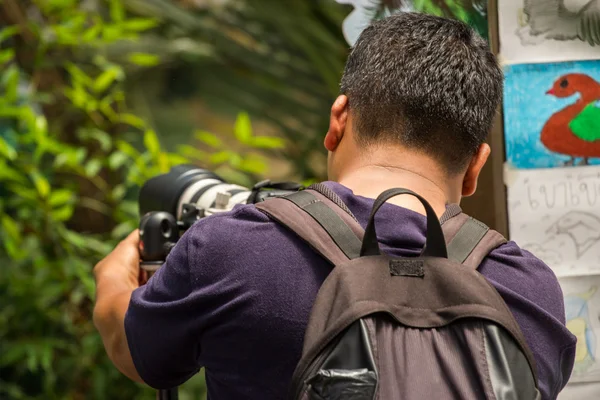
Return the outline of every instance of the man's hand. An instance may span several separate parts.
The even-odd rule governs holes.
[[[143,382],[136,370],[128,347],[124,324],[125,315],[127,311],[132,292],[142,284],[146,282],[146,273],[140,269],[140,260],[138,247],[139,243],[139,230],[136,229],[125,239],[108,255],[95,266],[94,271],[96,282],[96,302],[93,315],[94,323],[101,336],[108,355],[118,369],[132,380],[139,382]]]
[[[147,281],[145,271],[140,268],[139,243],[139,229],[136,229],[123,240],[119,243],[117,247],[96,265],[94,269],[94,274],[96,281],[103,280],[114,281],[117,283],[127,285],[132,291]]]

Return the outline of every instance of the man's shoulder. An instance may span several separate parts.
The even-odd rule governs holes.
[[[542,260],[513,241],[508,241],[489,253],[478,270],[497,287],[500,286],[501,291],[510,291],[519,297],[536,305],[564,324],[565,320],[564,309],[563,293],[554,271]]]
[[[287,248],[297,246],[301,241],[291,232],[271,219],[252,204],[238,205],[230,211],[218,213],[201,219],[185,232],[188,255],[193,258],[191,260],[207,257],[213,258],[220,263],[224,260],[232,261],[235,257],[239,258],[259,252],[262,254],[271,252],[275,249]]]

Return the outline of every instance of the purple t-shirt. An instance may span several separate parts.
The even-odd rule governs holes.
[[[322,283],[332,268],[292,232],[271,220],[252,205],[242,205],[229,212],[202,219],[185,233],[170,254],[165,263],[146,285],[134,291],[125,320],[125,327],[129,346],[137,371],[146,383],[155,388],[166,388],[180,385],[205,366],[209,400],[282,399],[286,397],[292,374],[301,354],[304,333],[313,302]],[[573,366],[576,338],[565,328],[565,314],[562,291],[553,272],[539,259],[510,242],[494,250],[478,269],[498,291],[516,318],[535,357],[543,400],[554,399],[567,382]],[[393,256],[416,256],[421,250],[425,240],[425,216],[392,204],[385,204],[376,215],[377,234],[383,252]],[[365,228],[374,200],[354,195],[349,189],[337,183],[326,182],[343,200]]]

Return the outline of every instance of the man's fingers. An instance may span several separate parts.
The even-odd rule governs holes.
[[[134,242],[132,243],[137,243],[139,240],[139,229],[136,229],[128,235],[122,242],[129,243]]]

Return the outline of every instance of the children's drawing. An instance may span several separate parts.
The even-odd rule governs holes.
[[[578,259],[594,246],[596,245],[600,246],[600,218],[597,214],[581,211],[571,211],[558,219],[546,232],[551,234],[560,235],[566,235],[571,239],[576,251],[576,258]]]
[[[335,0],[339,3],[352,5],[354,9],[343,22],[343,34],[348,43],[353,46],[360,34],[372,21],[377,20],[398,12],[419,12],[458,19],[469,24],[483,36],[487,38],[488,33],[487,16],[487,0],[365,0]]]
[[[500,39],[501,55],[510,63],[541,62],[562,61],[584,59],[597,59],[600,55],[600,36],[596,33],[600,27],[600,0],[503,0],[498,2],[499,11]]]
[[[506,181],[508,192],[508,210],[510,239],[538,257],[554,270],[556,276],[572,276],[596,273],[600,274],[600,192],[600,167],[596,166],[573,168],[568,167],[538,170],[511,170],[506,175],[513,175]]]
[[[559,280],[564,296],[566,319],[566,326],[577,338],[575,361],[570,381],[571,383],[582,382],[595,382],[600,381],[600,364],[598,360],[598,341],[600,322],[600,275],[590,276],[562,279]]]
[[[557,64],[543,64],[513,65],[505,68],[506,78],[504,100],[505,133],[507,160],[516,168],[542,168],[595,164],[600,164],[600,61],[584,61]]]
[[[577,343],[575,361],[573,372],[573,376],[580,376],[589,370],[596,360],[596,355],[597,339],[590,320],[588,302],[596,292],[598,288],[597,286],[592,286],[585,292],[565,295],[566,326],[577,338]]]

